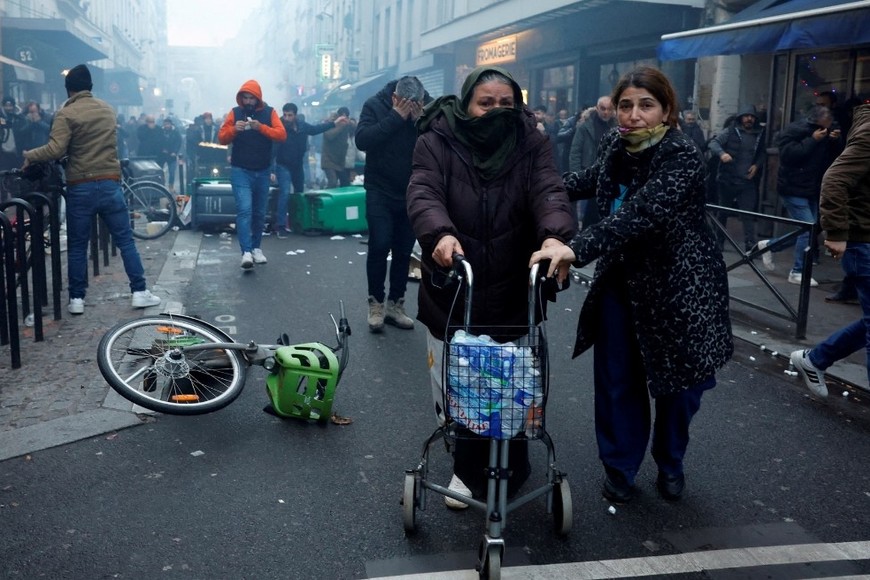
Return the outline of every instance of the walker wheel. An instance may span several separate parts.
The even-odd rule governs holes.
[[[404,530],[408,533],[412,533],[416,531],[417,487],[416,477],[414,473],[406,473],[404,481],[403,498],[403,522]]]
[[[480,549],[482,560],[479,571],[479,577],[483,580],[500,580],[501,574],[502,546],[498,545],[481,545]]]
[[[552,495],[552,506],[554,522],[554,528],[557,534],[564,536],[568,534],[572,528],[573,522],[573,514],[571,494],[569,485],[567,480],[563,478],[553,485]]]

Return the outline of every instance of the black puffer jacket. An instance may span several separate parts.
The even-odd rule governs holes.
[[[620,188],[613,178],[615,168],[614,161],[621,153],[622,144],[617,132],[611,132],[603,138],[595,164],[582,172],[565,174],[566,187],[573,198],[595,197],[603,220],[585,230],[571,242],[580,266],[598,259],[590,290],[581,310],[574,355],[579,355],[594,344],[600,323],[599,306],[602,289],[613,275],[621,275],[627,291],[649,390],[652,396],[663,395],[700,384],[728,361],[733,351],[730,319],[728,282],[725,265],[705,217],[705,168],[694,143],[678,130],[671,129],[651,151],[649,161],[638,168],[620,209],[611,216],[610,205]]]
[[[437,267],[431,255],[438,241],[448,233],[458,239],[474,271],[472,325],[523,325],[528,323],[528,262],[532,252],[539,248],[544,239],[552,237],[567,243],[576,231],[576,222],[555,164],[549,139],[537,131],[532,113],[525,110],[523,131],[516,148],[498,175],[488,182],[482,181],[472,164],[469,151],[457,140],[443,117],[436,118],[428,131],[421,134],[414,149],[412,174],[407,195],[408,212],[415,233],[422,247],[423,277],[418,296],[418,319],[437,337],[444,336],[448,313],[455,293],[455,287],[439,288],[432,283],[432,273]],[[454,324],[462,321],[462,304],[460,300],[452,318]]]
[[[812,135],[819,127],[805,119],[790,123],[777,137],[776,141],[780,158],[777,176],[777,194],[812,199],[818,198],[824,173],[842,149],[842,140],[826,137],[817,141]]]

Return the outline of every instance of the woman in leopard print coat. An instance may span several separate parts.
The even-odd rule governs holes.
[[[700,406],[701,393],[715,385],[714,372],[728,361],[733,351],[729,311],[728,281],[724,262],[705,217],[705,166],[693,142],[677,129],[677,99],[668,79],[656,68],[642,67],[625,75],[613,90],[619,127],[602,139],[595,164],[582,172],[563,175],[571,199],[595,198],[603,220],[580,233],[567,248],[536,252],[531,261],[552,258],[551,273],[565,276],[568,261],[579,267],[597,260],[594,277],[580,315],[574,353],[575,357],[594,345],[596,428],[600,456],[605,468],[604,496],[612,501],[627,502],[634,494],[634,480],[644,456],[650,433],[650,394],[655,402],[652,454],[659,468],[657,487],[665,499],[678,500],[684,487],[683,462],[691,419]]]

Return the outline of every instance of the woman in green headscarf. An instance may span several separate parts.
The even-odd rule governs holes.
[[[427,106],[418,122],[420,134],[415,147],[412,174],[407,194],[409,218],[422,248],[422,278],[418,298],[418,320],[427,327],[430,371],[436,413],[443,421],[441,353],[448,326],[462,324],[462,307],[450,311],[456,288],[433,285],[433,272],[451,267],[453,253],[465,255],[475,274],[471,325],[525,325],[528,321],[528,260],[535,250],[564,245],[576,233],[576,222],[554,160],[550,141],[537,130],[533,114],[524,106],[521,89],[506,70],[496,67],[478,67],[464,81],[460,95],[443,96]],[[483,468],[488,463],[488,442],[460,439],[454,453],[454,475],[451,488],[467,495],[483,495],[487,486]],[[527,447],[523,441],[511,445],[509,493],[516,491],[529,474]],[[446,497],[449,507],[459,508],[468,506]]]

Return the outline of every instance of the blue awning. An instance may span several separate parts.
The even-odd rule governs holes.
[[[657,53],[661,60],[679,60],[706,56],[763,53],[774,53],[780,51],[807,48],[821,49],[870,43],[870,0],[762,0],[745,9],[723,24],[676,33],[663,35]]]

